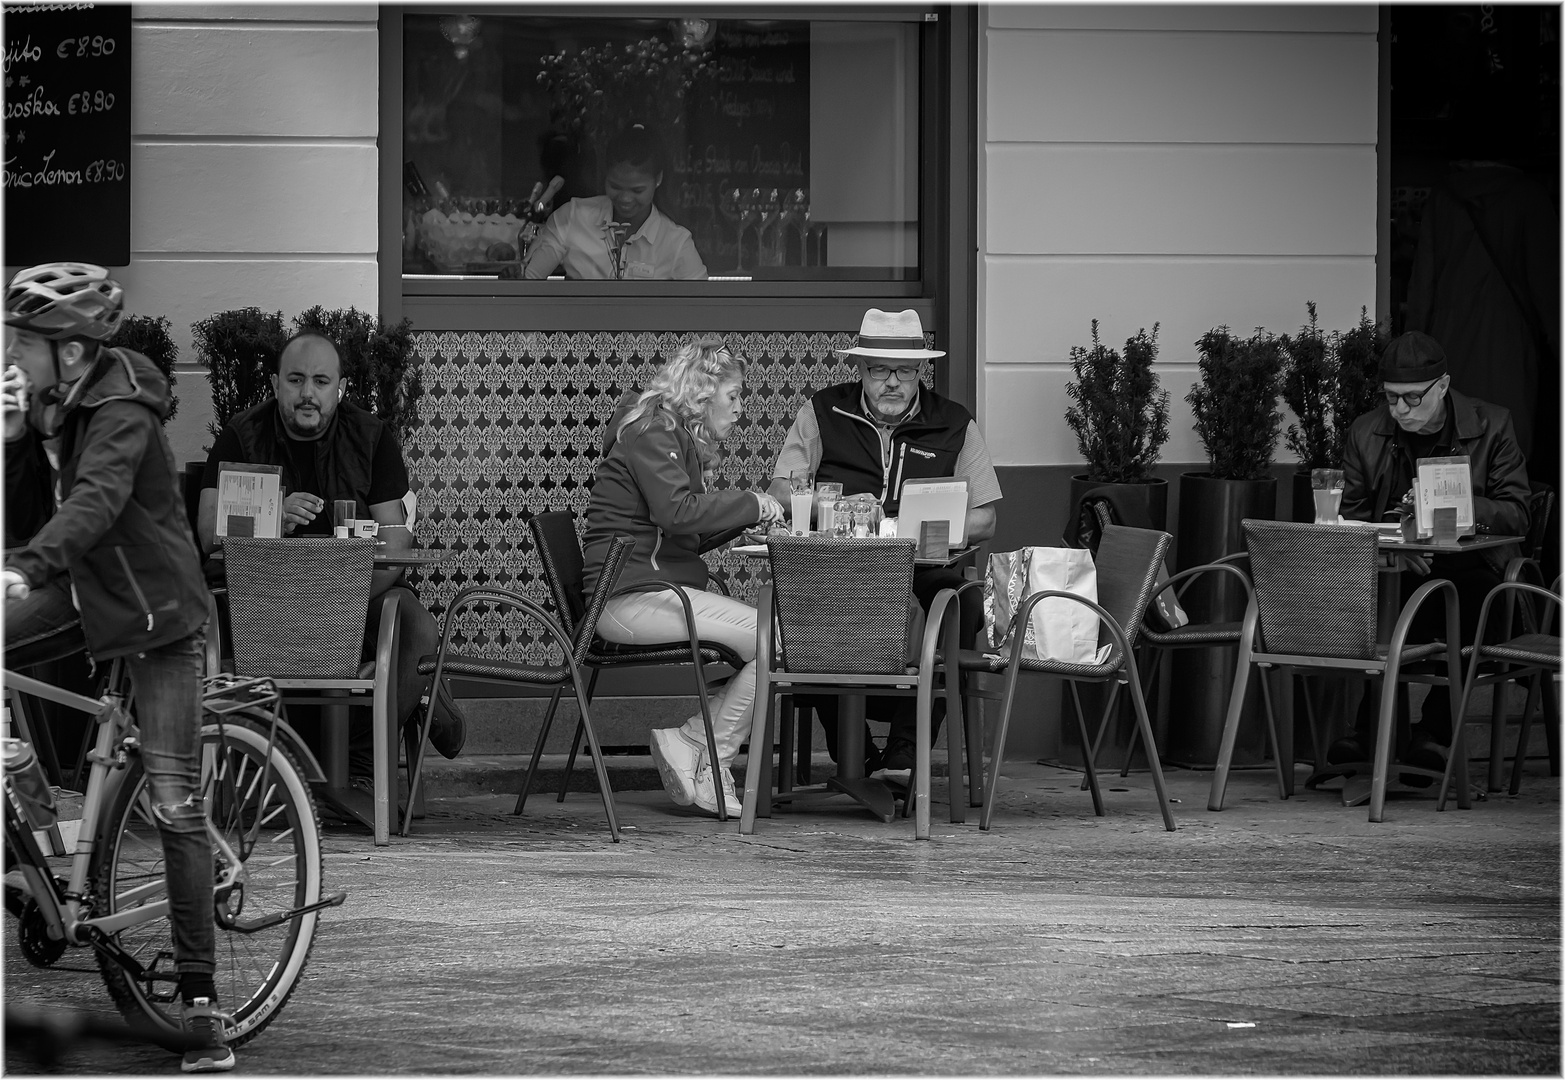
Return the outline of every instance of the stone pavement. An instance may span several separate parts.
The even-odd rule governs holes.
[[[1437,814],[1430,800],[1396,798],[1379,826],[1324,791],[1279,801],[1267,771],[1236,772],[1224,813],[1205,811],[1207,772],[1169,770],[1179,832],[1160,828],[1147,773],[1105,777],[1107,817],[1095,819],[1076,772],[1010,762],[993,831],[945,822],[944,782],[935,783],[933,841],[914,842],[910,820],[883,824],[846,806],[761,820],[755,836],[672,807],[658,791],[620,791],[624,843],[610,844],[596,794],[535,798],[522,819],[508,815],[514,795],[432,797],[414,835],[375,850],[362,830],[333,825],[325,838],[327,885],[349,890],[348,904],[325,915],[306,978],[277,1023],[239,1050],[239,1074],[1483,1074],[1560,1074],[1560,782],[1530,761],[1522,792]],[[72,951],[59,970],[37,971],[20,958],[6,917],[6,1000],[113,1012],[88,956]],[[64,1058],[64,1072],[161,1073],[178,1069],[174,1057],[156,1048],[82,1049]],[[8,1052],[7,1071],[37,1071]]]

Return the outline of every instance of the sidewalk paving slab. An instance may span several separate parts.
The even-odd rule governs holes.
[[[1437,814],[1431,799],[1393,798],[1380,825],[1325,790],[1279,800],[1269,771],[1235,772],[1225,812],[1205,810],[1209,772],[1169,770],[1178,832],[1163,831],[1148,774],[1104,776],[1107,817],[1094,818],[1078,772],[1008,761],[992,831],[948,822],[945,781],[934,783],[932,841],[913,841],[911,819],[883,823],[847,804],[761,819],[754,834],[671,805],[659,789],[617,792],[624,842],[611,844],[595,792],[534,796],[521,818],[509,814],[516,794],[432,795],[412,835],[377,850],[363,829],[330,824],[324,842],[327,887],[348,889],[347,905],[325,914],[306,978],[276,1023],[239,1051],[238,1074],[905,1075],[1560,1074],[1560,782],[1530,762],[1522,791]],[[72,950],[55,970],[32,969],[19,955],[13,919],[6,918],[6,999],[113,1013],[89,955]],[[157,1048],[81,1049],[68,1054],[61,1071],[143,1074],[173,1071],[176,1059]],[[8,1072],[38,1071],[7,1053]]]

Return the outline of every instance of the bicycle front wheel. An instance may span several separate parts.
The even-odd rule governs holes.
[[[227,1042],[237,1046],[258,1034],[284,1007],[305,969],[317,925],[318,912],[293,915],[263,929],[247,929],[270,916],[294,911],[320,900],[322,875],[319,820],[309,787],[291,756],[280,746],[267,746],[268,715],[258,712],[226,717],[221,736],[215,723],[203,727],[201,785],[211,827],[243,865],[232,890],[216,897],[216,985],[220,1007],[232,1016]],[[136,759],[112,806],[93,856],[92,878],[96,887],[95,915],[114,914],[148,900],[134,891],[164,878],[163,850],[140,760]],[[121,929],[114,939],[146,969],[142,977],[133,976],[117,960],[100,952],[97,960],[110,994],[128,1022],[151,1022],[156,1030],[178,1030],[180,1013],[170,923],[166,917]],[[221,883],[230,865],[221,844],[212,844],[216,880]]]

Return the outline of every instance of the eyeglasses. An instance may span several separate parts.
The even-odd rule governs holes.
[[[894,374],[898,381],[905,382],[916,381],[920,376],[922,369],[922,365],[910,367],[891,367],[884,365],[865,365],[865,371],[873,379],[881,382],[888,381]]]
[[[1425,396],[1431,392],[1440,381],[1438,377],[1430,384],[1418,391],[1402,393],[1383,391],[1384,397],[1388,406],[1394,407],[1400,399],[1409,409],[1418,408]]]

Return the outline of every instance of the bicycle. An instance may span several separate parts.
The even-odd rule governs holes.
[[[306,775],[297,763],[314,759],[279,714],[279,693],[270,680],[220,674],[204,678],[200,777],[215,868],[216,981],[230,1047],[249,1041],[278,1016],[300,980],[312,948],[320,911],[343,904],[346,892],[323,893],[319,818]],[[163,852],[141,763],[135,725],[127,706],[128,677],[120,661],[114,661],[104,697],[93,699],[9,670],[3,674],[5,688],[91,714],[97,727],[79,834],[66,879],[56,875],[37,841],[9,769],[5,776],[5,839],[26,884],[25,892],[7,881],[6,904],[18,917],[21,952],[34,966],[49,967],[70,947],[91,947],[109,993],[126,1021],[144,1030],[151,1040],[174,1049],[182,1029],[164,878]]]

